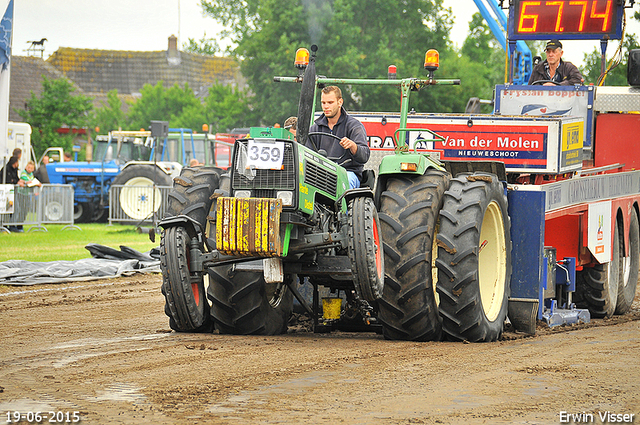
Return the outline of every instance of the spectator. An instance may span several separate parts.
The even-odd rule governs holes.
[[[12,156],[14,156],[18,158],[18,162],[21,158],[22,154],[22,152],[20,148],[15,148],[13,151]]]
[[[9,160],[6,166],[0,170],[0,181],[4,178],[6,184],[10,184],[17,185],[21,187],[25,186],[24,180],[20,179],[18,174],[19,158],[16,156],[12,156]],[[9,225],[8,227],[9,231],[19,233],[23,232],[23,225]],[[12,217],[11,221],[16,222],[21,222],[20,214],[25,214],[20,211],[16,211],[10,216]]]
[[[194,159],[191,159],[189,165],[190,167],[194,167],[202,165],[199,162],[196,158],[192,158]]]
[[[294,137],[294,140],[297,140],[296,136],[297,128],[297,118],[296,116],[292,116],[288,118],[287,118],[284,123],[284,129],[285,129],[292,133]]]
[[[19,158],[13,155],[9,160],[7,164],[0,172],[0,178],[1,180],[3,175],[5,179],[5,184],[16,184],[20,186],[24,186],[25,182],[20,179],[18,171],[19,162]]]
[[[35,168],[35,164],[33,161],[29,161],[26,166],[25,170],[23,170],[20,176],[20,180],[24,181],[27,187],[32,187],[37,186],[41,188],[42,184],[34,175]]]
[[[41,164],[34,174],[35,178],[37,178],[41,183],[45,184],[49,184],[50,182],[46,166],[49,162],[49,157],[45,155],[46,156],[43,156]]]
[[[72,161],[72,157],[70,153],[69,152],[65,152],[64,155],[64,161],[67,162],[68,162]]]

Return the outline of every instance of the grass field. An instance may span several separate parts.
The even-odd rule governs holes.
[[[136,228],[132,226],[97,224],[81,224],[77,226],[82,230],[67,229],[63,230],[64,225],[46,225],[47,231],[28,231],[31,226],[25,226],[24,233],[10,233],[0,232],[0,262],[13,259],[43,262],[62,260],[75,260],[91,257],[90,252],[83,247],[90,243],[94,243],[118,249],[121,244],[142,252],[146,252],[159,244],[160,235],[156,235],[156,243],[151,242],[147,233],[137,233]]]

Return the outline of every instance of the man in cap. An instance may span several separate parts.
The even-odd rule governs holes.
[[[543,85],[570,85],[581,84],[584,80],[578,68],[570,62],[566,62],[561,59],[563,53],[561,41],[555,40],[550,40],[546,46],[546,51],[547,59],[534,67],[529,82],[531,84],[537,81],[546,81]]]

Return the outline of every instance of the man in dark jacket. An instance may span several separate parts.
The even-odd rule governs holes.
[[[42,159],[42,162],[38,169],[35,171],[34,175],[41,183],[45,184],[49,184],[50,182],[48,175],[48,172],[46,166],[49,162],[49,157],[45,155]]]
[[[5,167],[0,170],[0,184],[3,183],[2,179],[5,178],[4,184],[11,184],[15,185],[24,186],[24,181],[19,178],[18,168],[19,164],[19,158],[15,156],[12,156],[7,163]]]
[[[550,40],[546,46],[546,51],[547,59],[534,67],[529,82],[531,84],[536,81],[545,80],[554,81],[544,83],[544,85],[550,86],[557,85],[552,82],[562,85],[570,85],[581,84],[584,80],[578,68],[570,62],[566,62],[561,59],[563,53],[561,41],[555,40]]]
[[[317,148],[326,151],[327,157],[331,158],[346,169],[349,177],[350,188],[358,188],[362,178],[364,167],[370,156],[370,151],[367,141],[366,132],[362,123],[347,114],[346,110],[342,107],[343,101],[341,90],[335,86],[327,86],[322,89],[321,98],[323,113],[310,128],[309,132],[317,132],[328,133],[340,137],[340,142],[335,137],[315,135],[311,135],[307,141],[307,147],[312,147],[311,140]]]
[[[15,156],[12,156],[4,167],[0,171],[0,184],[2,184],[4,179],[4,184],[10,184],[17,185],[21,187],[25,187],[25,180],[20,179],[18,171],[19,163],[19,157]],[[16,210],[12,216],[12,222],[21,222],[27,214],[23,211]],[[9,225],[8,228],[11,232],[23,232],[23,225]]]

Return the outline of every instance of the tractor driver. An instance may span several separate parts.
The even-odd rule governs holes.
[[[536,81],[548,81],[544,83],[545,86],[562,85],[571,85],[580,84],[584,81],[583,77],[577,67],[570,62],[563,61],[561,58],[563,53],[561,41],[556,40],[552,40],[547,43],[545,51],[548,58],[545,61],[541,62],[534,67],[529,81],[529,85]]]
[[[365,128],[361,122],[347,114],[343,106],[343,100],[341,90],[336,86],[326,86],[322,89],[321,102],[323,113],[314,123],[309,130],[310,133],[319,132],[331,134],[338,137],[339,141],[335,138],[327,136],[311,135],[306,143],[307,147],[312,147],[311,142],[315,143],[317,149],[326,151],[326,156],[344,167],[347,171],[349,179],[350,189],[359,188],[363,174],[364,164],[368,161],[370,154]]]

